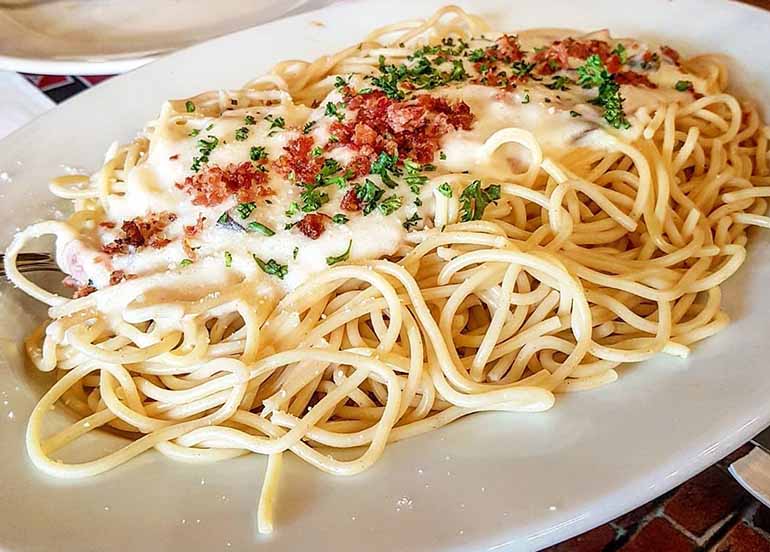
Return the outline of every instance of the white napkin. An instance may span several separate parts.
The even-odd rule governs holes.
[[[0,139],[4,137],[55,105],[47,96],[17,73],[0,71]]]

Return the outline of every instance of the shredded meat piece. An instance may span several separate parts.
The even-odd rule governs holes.
[[[108,229],[112,229],[116,226],[115,222],[109,221],[103,221],[99,223],[99,227]]]
[[[362,203],[360,199],[356,193],[354,188],[350,188],[343,196],[340,202],[340,206],[343,210],[350,211],[360,211],[362,208]]]
[[[206,219],[203,215],[199,213],[195,225],[185,225],[183,228],[184,234],[186,238],[190,238],[194,237],[202,231],[204,223]]]
[[[487,49],[486,54],[489,57],[494,57],[506,63],[509,63],[523,59],[524,55],[520,48],[517,37],[506,34],[497,39],[494,46]]]
[[[131,250],[146,246],[159,249],[167,245],[171,241],[163,236],[163,230],[178,217],[174,213],[166,212],[160,213],[151,213],[145,217],[138,217],[123,222],[121,228],[121,236],[112,242],[102,246],[102,251],[110,255],[127,253]]]
[[[110,285],[114,285],[123,281],[132,279],[136,278],[136,274],[127,274],[122,270],[116,270],[111,272],[110,277]]]
[[[661,47],[661,52],[667,57],[675,64],[679,66],[681,62],[681,54],[677,50],[665,45]]]
[[[71,276],[66,276],[62,281],[63,285],[70,288],[74,289],[73,295],[73,299],[84,297],[96,291],[96,289],[90,282],[83,284],[79,281]]]
[[[325,230],[326,221],[329,217],[323,214],[317,213],[308,214],[297,224],[297,228],[306,236],[314,240],[319,238]]]
[[[323,164],[323,159],[320,157],[313,157],[311,151],[314,145],[314,138],[305,134],[289,141],[284,148],[285,153],[278,158],[274,165],[275,170],[284,177],[291,178],[297,183],[312,183],[316,176],[319,172]]]
[[[569,68],[569,57],[584,60],[594,54],[598,55],[611,74],[619,71],[622,66],[619,56],[611,53],[611,45],[605,41],[592,39],[588,40],[577,40],[569,37],[563,40],[555,40],[551,46],[536,53],[533,59],[538,64],[537,72],[544,75],[552,74],[559,70]]]
[[[625,84],[635,86],[642,86],[653,89],[658,88],[657,84],[650,81],[646,75],[632,71],[626,71],[615,74],[615,79],[618,84]]]
[[[344,123],[336,121],[330,125],[330,131],[339,141],[327,147],[347,146],[358,151],[358,155],[348,167],[356,176],[367,174],[370,162],[383,152],[403,158],[411,158],[420,163],[430,163],[438,149],[440,138],[446,133],[456,129],[471,129],[474,118],[468,105],[461,101],[455,102],[425,94],[403,101],[396,101],[389,98],[380,90],[354,95],[348,101],[348,109],[353,112]]]
[[[183,183],[177,183],[176,187],[191,196],[193,205],[213,206],[219,204],[234,195],[239,202],[249,202],[273,194],[272,190],[266,183],[268,179],[267,172],[259,165],[249,162],[245,162],[237,165],[230,164],[223,168],[217,166],[207,167],[194,175],[186,178]]]

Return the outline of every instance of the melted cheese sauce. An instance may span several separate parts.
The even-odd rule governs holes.
[[[97,287],[107,286],[112,269],[138,275],[180,270],[180,262],[187,258],[182,241],[184,225],[194,225],[200,213],[206,220],[204,230],[190,241],[199,259],[217,259],[224,266],[225,251],[232,259],[232,267],[245,274],[261,273],[253,257],[288,265],[288,275],[278,282],[286,291],[297,287],[315,273],[328,267],[326,258],[342,254],[351,242],[350,260],[378,258],[395,253],[407,235],[402,223],[416,212],[429,226],[433,211],[433,189],[442,182],[437,175],[467,171],[491,177],[524,171],[530,162],[528,149],[508,143],[489,158],[482,151],[487,138],[505,127],[531,131],[546,155],[557,159],[576,147],[604,149],[614,140],[634,141],[641,133],[641,125],[634,115],[641,109],[649,110],[668,102],[692,102],[692,95],[675,90],[674,83],[685,78],[693,83],[695,91],[704,92],[705,82],[662,59],[658,69],[644,74],[660,88],[653,89],[623,85],[624,108],[632,128],[622,131],[611,129],[603,120],[600,108],[590,103],[597,93],[571,83],[568,90],[552,90],[547,87],[552,77],[527,82],[510,91],[484,85],[464,83],[426,91],[432,95],[467,102],[475,118],[471,130],[456,130],[445,135],[440,143],[442,155],[435,158],[436,172],[422,173],[432,179],[420,192],[421,206],[414,205],[415,196],[403,182],[390,191],[376,174],[367,177],[385,190],[384,198],[397,194],[403,198],[402,207],[388,217],[376,210],[367,215],[342,211],[338,204],[345,191],[329,185],[324,189],[331,199],[317,211],[332,216],[342,212],[351,220],[345,224],[328,223],[320,238],[314,241],[295,230],[284,230],[284,224],[298,220],[302,213],[289,218],[286,213],[298,201],[302,189],[270,170],[268,184],[276,194],[258,202],[252,214],[241,220],[233,210],[230,215],[242,226],[254,220],[276,231],[274,236],[235,231],[215,224],[223,212],[236,206],[234,198],[214,207],[193,206],[188,195],[174,185],[194,173],[189,169],[198,153],[198,140],[213,135],[220,141],[209,155],[209,165],[225,166],[249,160],[250,147],[262,146],[272,162],[282,155],[288,142],[301,134],[302,127],[309,121],[317,121],[310,134],[320,146],[329,141],[329,126],[334,120],[323,113],[325,104],[342,99],[335,89],[315,109],[286,102],[274,106],[227,111],[219,118],[198,117],[179,125],[171,116],[172,110],[167,103],[150,136],[149,158],[126,175],[124,194],[111,194],[106,201],[106,219],[116,223],[116,227],[65,245],[60,256],[61,266],[80,281],[92,280]],[[145,247],[132,254],[109,257],[98,249],[116,238],[122,221],[161,211],[174,212],[178,217],[163,233],[172,243],[161,249]],[[568,36],[579,36],[565,31],[537,30],[518,34],[523,51]],[[323,154],[345,165],[354,157],[354,151],[344,146]],[[621,40],[631,58],[647,50],[647,46],[632,40]],[[236,139],[236,130],[244,126],[244,116],[251,115],[255,121],[244,140]],[[280,117],[285,120],[285,129],[271,128],[271,122]],[[355,88],[363,88],[367,82],[356,76],[350,83]],[[606,31],[586,36],[608,41]]]

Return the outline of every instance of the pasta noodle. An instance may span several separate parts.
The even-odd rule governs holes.
[[[360,44],[312,62],[288,60],[238,90],[221,90],[167,103],[139,139],[109,149],[104,166],[92,176],[63,176],[50,183],[53,194],[73,201],[75,211],[67,220],[36,223],[16,235],[5,256],[7,274],[22,291],[49,305],[49,318],[24,343],[37,369],[55,373],[56,381],[32,411],[25,442],[34,466],[53,477],[78,478],[100,474],[150,449],[183,462],[212,462],[252,453],[267,455],[267,469],[258,508],[258,531],[271,533],[283,454],[290,452],[326,473],[354,476],[373,465],[391,442],[420,435],[478,411],[540,412],[551,408],[559,394],[598,388],[617,380],[621,366],[663,353],[686,358],[693,344],[723,329],[730,319],[721,309],[721,285],[744,263],[750,227],[769,227],[768,130],[753,104],[727,93],[727,67],[717,55],[683,59],[673,50],[597,34],[522,32],[516,37],[491,31],[482,19],[449,5],[428,18],[389,25],[371,33]],[[14,259],[30,239],[47,234],[57,236],[57,260],[79,288],[73,300],[40,288],[20,274]],[[117,450],[82,463],[61,463],[56,452],[101,427],[127,440]],[[61,401],[77,420],[57,433],[46,433],[43,418]]]

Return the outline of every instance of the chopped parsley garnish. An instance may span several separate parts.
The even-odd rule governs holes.
[[[579,79],[578,84],[584,88],[598,87],[598,96],[590,102],[604,109],[603,118],[613,127],[619,129],[625,129],[631,127],[623,111],[623,98],[620,93],[620,87],[615,81],[614,76],[609,73],[598,55],[593,54],[587,58],[584,65],[577,68]]]
[[[299,213],[300,209],[299,204],[298,206],[297,202],[292,202],[289,207],[285,212],[286,217],[291,217]]]
[[[448,182],[444,182],[446,183],[441,184],[437,189],[439,193],[448,198],[451,198],[453,194],[452,189]]]
[[[339,174],[342,168],[336,160],[327,157],[324,161],[320,171],[316,176],[314,182],[314,187],[319,187],[331,185],[336,185],[341,189],[345,187],[349,178],[353,176],[352,171],[348,170],[341,174]]]
[[[382,201],[378,206],[378,208],[383,215],[387,216],[395,212],[402,206],[403,200],[401,196],[395,196],[395,195],[387,198]]]
[[[229,269],[232,265],[232,254],[228,251],[224,251],[224,256],[225,266]]]
[[[241,203],[237,205],[236,210],[240,214],[241,219],[245,219],[249,217],[256,207],[256,203],[252,202],[247,202],[245,203]]]
[[[468,59],[473,62],[480,62],[484,60],[486,56],[485,50],[481,48],[478,48],[471,51],[468,55]]]
[[[569,113],[571,117],[575,118],[576,117],[581,117],[582,115],[582,114],[576,111],[572,110]]]
[[[306,186],[303,192],[301,192],[300,197],[302,202],[301,211],[308,213],[318,210],[321,206],[329,201],[329,197],[327,193],[320,190],[312,186]]]
[[[339,89],[344,87],[348,85],[350,81],[347,81],[342,77],[338,75],[335,79],[334,87]]]
[[[196,172],[200,170],[201,164],[207,163],[209,161],[209,157],[211,153],[218,144],[219,140],[216,136],[208,135],[206,139],[200,138],[197,145],[200,155],[199,157],[194,157],[191,169],[192,171]]]
[[[270,124],[268,136],[274,135],[278,131],[273,129],[285,129],[285,121],[283,117],[277,117],[275,118],[270,114],[264,118],[271,123]]]
[[[254,254],[253,253],[253,258],[261,270],[267,274],[275,276],[282,280],[288,273],[288,266],[279,264],[275,259],[270,259],[266,262],[261,259]]]
[[[336,214],[330,218],[335,224],[343,224],[348,223],[349,219],[346,215],[339,213],[341,214]]]
[[[390,174],[397,176],[401,176],[401,170],[397,167],[398,157],[395,155],[392,156],[383,151],[376,160],[372,162],[370,172],[381,177],[383,184],[390,188],[395,188],[398,184],[391,178]]]
[[[331,102],[327,102],[325,108],[324,114],[328,117],[335,118],[342,123],[345,117],[344,109],[346,104],[343,102],[339,102],[335,103]]]
[[[192,101],[188,100],[185,103],[185,107],[187,112],[190,113],[195,112],[196,108],[195,104]]]
[[[352,240],[350,240],[347,248],[345,252],[340,255],[336,256],[331,256],[326,258],[326,262],[328,266],[331,266],[344,261],[348,260],[350,253],[352,245]]]
[[[320,157],[323,153],[323,148],[320,146],[315,146],[311,151],[311,156],[314,157]]]
[[[252,146],[249,151],[250,160],[256,162],[267,158],[267,154],[264,146]]]
[[[463,51],[468,45],[462,41],[458,49],[448,50],[436,50],[437,46],[427,46],[420,49],[409,57],[411,64],[386,64],[384,55],[379,57],[379,66],[380,76],[374,77],[369,77],[373,85],[381,90],[391,99],[404,99],[406,94],[398,85],[403,82],[408,82],[410,89],[432,89],[456,81],[461,81],[467,79],[468,75],[464,68],[462,60],[451,60],[452,66],[451,70],[445,71],[440,69],[441,64],[447,61],[446,55],[460,55],[454,52]],[[443,54],[431,61],[426,55],[434,55],[438,53]]]
[[[461,221],[466,222],[474,220],[481,220],[484,212],[488,204],[500,199],[500,185],[491,185],[482,189],[480,180],[475,180],[464,189],[460,197],[461,207]]]
[[[375,183],[368,179],[366,179],[364,183],[356,186],[354,190],[357,198],[363,203],[363,214],[367,215],[375,209],[377,205],[377,203],[384,193],[383,189],[378,187]]]
[[[244,119],[244,124],[247,125],[254,125],[257,123],[256,122],[255,118],[251,115],[246,115]]]
[[[296,260],[299,252],[299,247],[297,246],[295,246],[293,250],[292,257],[293,260]]]
[[[627,64],[627,53],[626,49],[622,43],[618,43],[614,49],[609,53],[612,55],[617,55],[620,61],[621,65]]]
[[[182,267],[186,267],[194,263],[193,262],[191,259],[187,258],[186,258],[181,261],[180,260],[179,266]]]
[[[530,103],[530,97],[528,93],[524,95],[522,102],[522,104],[526,104]]]
[[[524,61],[520,60],[514,62],[511,67],[512,67],[512,75],[519,78],[523,78],[530,74],[534,68],[536,64],[534,63],[527,63]]]
[[[335,135],[330,133],[328,141],[330,143],[335,143],[339,142],[339,138]]]
[[[442,160],[446,160],[447,158],[445,152],[441,151],[439,153],[439,159]]]
[[[402,226],[407,230],[409,230],[417,225],[421,220],[418,212],[416,212],[409,217],[403,222]]]
[[[235,134],[235,140],[238,141],[244,141],[248,138],[249,132],[249,130],[246,126],[236,129]]]
[[[420,173],[420,171],[427,170],[435,170],[435,166],[428,164],[422,166],[408,159],[404,160],[404,166],[406,174],[404,179],[410,189],[415,195],[419,195],[421,191],[421,187],[427,182],[428,178]]]
[[[217,221],[218,224],[226,224],[229,220],[229,215],[227,211],[224,211],[220,216]]]
[[[570,89],[567,85],[572,83],[571,79],[561,75],[559,75],[553,78],[552,83],[546,84],[546,88],[553,90],[564,91]]]
[[[676,82],[675,87],[676,90],[682,92],[688,91],[693,89],[693,84],[691,81],[687,80],[680,80]]]
[[[318,122],[314,120],[310,120],[312,121],[308,121],[303,127],[303,131],[302,129],[303,134],[308,134],[316,124]]]
[[[247,228],[251,231],[259,233],[265,236],[272,236],[276,233],[272,229],[265,225],[259,222],[253,221],[248,224]]]

